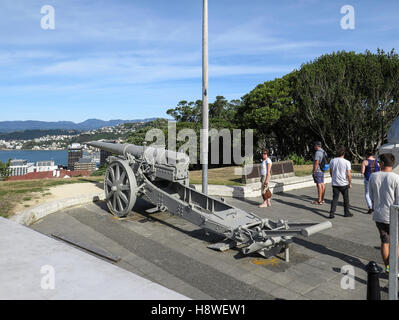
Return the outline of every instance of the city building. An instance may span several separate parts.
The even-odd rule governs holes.
[[[95,171],[96,169],[96,162],[90,157],[82,157],[76,162],[75,163],[73,169],[75,171],[79,170],[80,171],[84,170],[91,171]]]
[[[53,171],[59,168],[56,166],[53,160],[49,160],[51,161],[38,161],[34,169],[35,172],[44,172]]]
[[[10,176],[20,176],[25,175],[30,172],[33,172],[34,170],[34,163],[28,163],[27,160],[17,159],[15,159],[10,161],[10,165],[9,169],[10,171]]]
[[[111,157],[112,153],[101,149],[100,152],[100,166],[102,166],[106,164],[106,160],[110,155]],[[102,140],[102,142],[111,143],[116,143],[116,141],[114,140]]]
[[[83,146],[75,143],[68,147],[68,170],[69,170],[73,171],[75,163],[79,161],[80,157],[81,159],[83,155]]]
[[[10,176],[20,176],[35,172],[49,172],[58,169],[58,166],[56,166],[53,160],[47,161],[40,161],[36,162],[36,166],[34,163],[30,163],[26,160],[19,159],[15,159],[10,161]]]

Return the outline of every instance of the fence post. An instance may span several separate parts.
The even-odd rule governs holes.
[[[398,216],[399,206],[395,205],[390,205],[390,237],[389,250],[390,254],[389,255],[389,268],[390,266],[389,275],[389,300],[398,300]]]

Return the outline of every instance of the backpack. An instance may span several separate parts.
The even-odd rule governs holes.
[[[329,169],[329,161],[327,153],[323,150],[324,152],[323,157],[319,164],[320,169],[321,171],[325,171]]]

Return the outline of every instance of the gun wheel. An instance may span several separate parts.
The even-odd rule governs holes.
[[[104,187],[107,206],[112,214],[118,217],[126,217],[132,209],[136,201],[137,195],[137,184],[135,176],[127,161],[121,160],[116,160],[110,164],[106,171],[104,183]]]

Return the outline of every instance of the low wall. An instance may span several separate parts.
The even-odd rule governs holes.
[[[292,161],[281,161],[277,162],[272,163],[271,171],[272,179],[279,179],[293,177],[295,176],[294,169]],[[242,182],[245,185],[259,182],[260,176],[261,164],[257,163],[252,165],[247,165],[243,167]]]
[[[261,184],[259,180],[258,182],[251,183],[244,186],[235,186],[213,185],[208,185],[208,196],[225,197],[244,198],[259,197],[261,192]],[[287,178],[276,179],[272,178],[269,183],[269,187],[272,193],[285,192],[315,186],[312,175],[309,176],[297,177],[296,176]],[[363,175],[354,172],[352,183],[363,185]],[[325,173],[325,183],[327,184],[331,183],[331,177],[329,173]],[[196,190],[201,191],[203,187],[200,185],[194,185]]]
[[[105,199],[104,192],[100,192],[95,194],[89,194],[76,197],[67,198],[45,203],[33,208],[28,209],[20,212],[12,216],[10,220],[18,223],[24,225],[28,226],[34,223],[44,217],[48,215],[67,208],[92,202],[101,200]]]

